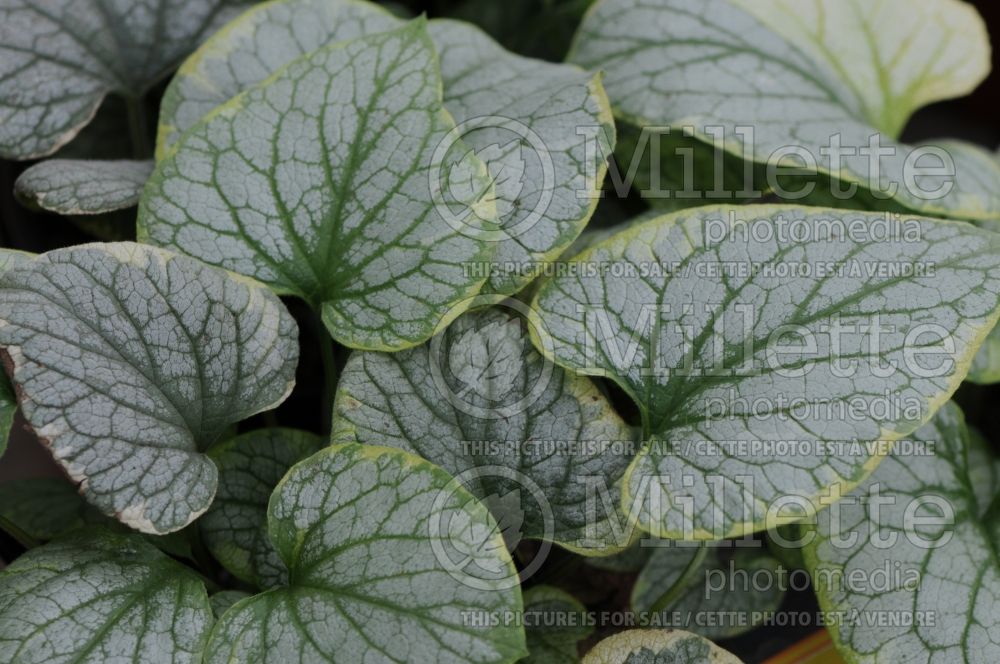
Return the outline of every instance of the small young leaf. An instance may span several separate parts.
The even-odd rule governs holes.
[[[976,162],[963,152],[952,153],[957,176],[919,175],[920,192],[907,183],[911,146],[893,143],[914,110],[928,103],[970,93],[989,72],[989,40],[982,20],[971,5],[955,0],[848,2],[840,0],[664,0],[652,4],[637,0],[601,0],[585,18],[568,59],[589,68],[606,70],[607,89],[617,116],[639,126],[692,126],[700,139],[713,144],[719,127],[725,131],[725,150],[762,164],[792,145],[809,151],[818,171],[871,190],[893,182],[897,189],[885,194],[918,213],[979,220],[1000,217],[1000,194],[977,179]],[[871,168],[870,137],[882,131],[878,172]],[[754,130],[752,146],[742,140],[747,126]],[[934,190],[954,184],[938,196]]]
[[[578,652],[578,642],[589,636],[593,631],[593,627],[586,620],[586,608],[577,600],[567,593],[557,588],[548,586],[535,586],[524,593],[525,619],[526,633],[529,656],[521,660],[521,664],[576,664],[581,661]]]
[[[331,335],[346,346],[393,351],[420,343],[461,312],[458,305],[479,290],[486,276],[471,268],[486,261],[490,247],[471,232],[461,234],[440,216],[428,176],[445,163],[435,149],[455,126],[441,105],[440,73],[424,21],[417,20],[400,29],[326,47],[296,61],[269,79],[222,105],[186,134],[173,154],[158,165],[140,204],[139,236],[260,280],[282,293],[298,295],[320,311]],[[484,165],[475,161],[476,198],[468,203],[488,218],[492,216],[492,190]]]
[[[623,510],[643,529],[666,539],[720,540],[762,529],[776,500],[795,496],[802,511],[821,506],[820,496],[837,483],[844,493],[865,478],[888,450],[881,444],[908,434],[929,418],[965,377],[974,353],[996,321],[1000,287],[1000,236],[963,223],[911,218],[887,237],[837,231],[837,221],[868,229],[885,218],[876,214],[784,206],[698,208],[630,227],[575,258],[580,268],[546,282],[533,304],[550,339],[537,340],[556,363],[586,374],[604,375],[618,383],[641,408],[648,445],[633,462],[624,479]],[[793,453],[781,451],[780,441],[798,441]],[[798,240],[786,232],[792,225],[807,233]],[[936,357],[922,356],[925,346],[932,346]]]
[[[510,294],[522,288],[533,277],[533,266],[555,258],[579,233],[592,213],[605,169],[605,157],[614,146],[614,125],[599,76],[587,73],[574,66],[532,60],[509,53],[475,27],[454,21],[434,20],[427,26],[440,60],[444,105],[457,124],[456,134],[478,160],[486,162],[496,187],[497,216],[502,227],[490,235],[498,245],[495,266],[524,265],[525,270],[491,270],[487,290]],[[173,151],[181,135],[217,107],[298,57],[331,43],[388,30],[403,24],[377,5],[353,0],[282,0],[253,9],[211,39],[185,63],[165,94],[158,141],[158,158],[165,158]]]
[[[133,207],[138,204],[143,187],[153,170],[153,161],[111,161],[50,159],[35,165],[25,171],[15,182],[15,194],[26,204],[63,215],[95,215]]]
[[[493,627],[489,619],[518,614],[523,606],[514,566],[486,509],[439,468],[412,455],[393,449],[359,445],[331,447],[294,466],[275,491],[268,508],[269,536],[289,571],[289,584],[239,602],[226,612],[213,630],[207,650],[206,664],[248,660],[262,664],[303,664],[319,661],[359,662],[372,658],[388,661],[476,663],[514,661],[526,654],[523,629],[509,621]],[[459,564],[445,554],[456,550],[465,557]]]
[[[961,411],[950,402],[910,439],[921,446],[904,452],[894,451],[866,482],[832,509],[818,514],[815,536],[803,552],[822,610],[849,617],[831,629],[835,642],[847,661],[868,664],[899,662],[1000,662],[1000,620],[994,602],[1000,591],[1000,564],[997,559],[997,460],[983,443],[968,434]]]
[[[217,470],[202,453],[231,424],[280,403],[292,389],[298,356],[296,324],[279,300],[263,286],[170,252],[132,243],[86,245],[53,251],[9,270],[0,279],[0,341],[7,370],[17,387],[24,416],[73,480],[80,483],[85,497],[103,512],[143,532],[158,534],[179,530],[207,509],[216,490]]]
[[[306,432],[289,429],[265,429],[248,432],[213,447],[208,454],[220,472],[215,501],[198,523],[205,543],[212,555],[237,578],[265,589],[287,583],[287,570],[267,536],[267,507],[272,491],[289,469],[296,463],[320,450],[325,444],[321,437]]]
[[[498,308],[466,314],[426,345],[397,354],[363,352],[352,354],[343,372],[334,407],[333,441],[393,446],[420,455],[468,483],[470,491],[485,501],[500,525],[520,525],[523,536],[555,542],[588,556],[618,550],[630,542],[614,542],[609,516],[598,499],[595,510],[588,512],[588,481],[599,477],[615,495],[620,477],[632,458],[632,433],[591,381],[551,365],[533,348],[522,320]],[[513,529],[504,532],[511,547],[518,542]]]
[[[584,664],[742,664],[735,656],[703,638],[688,632],[677,630],[631,630],[616,634],[598,643],[583,659]]]
[[[99,530],[89,533],[79,533],[28,552],[0,574],[0,660],[20,664],[102,664],[113,661],[128,664],[199,664],[213,618],[204,584],[195,573],[160,552],[137,535],[119,535]]]
[[[4,72],[0,93],[0,157],[7,159],[30,159],[49,155],[69,141],[92,119],[106,94],[113,92],[132,98],[138,98],[182,60],[201,40],[232,15],[227,0],[153,0],[137,4],[129,0],[0,0],[0,71]]]
[[[640,615],[652,611],[668,592],[672,600],[660,608],[666,621],[659,624],[668,626],[673,620],[704,637],[717,640],[736,637],[755,628],[779,609],[784,595],[778,561],[760,548],[738,548],[728,557],[724,549],[709,544],[698,547],[684,546],[656,547],[638,577],[631,593],[632,608]],[[762,577],[768,580],[767,584],[758,580]]]

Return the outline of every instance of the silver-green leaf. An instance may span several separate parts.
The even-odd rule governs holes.
[[[0,5],[0,157],[8,159],[30,159],[49,155],[71,140],[93,118],[106,95],[113,92],[133,99],[141,96],[173,68],[226,18],[232,16],[229,0],[17,0],[1,0]]]
[[[325,47],[307,55],[215,110],[186,134],[173,154],[159,163],[140,204],[139,237],[263,281],[279,292],[299,296],[319,310],[331,335],[346,346],[393,351],[420,343],[462,312],[463,303],[480,289],[486,277],[479,268],[489,258],[489,245],[471,231],[459,233],[441,215],[428,175],[444,168],[446,155],[437,155],[436,148],[455,126],[441,104],[441,81],[435,51],[421,19],[399,29]],[[493,216],[492,186],[482,162],[468,156],[474,186],[468,201],[476,218]]]
[[[333,441],[393,446],[422,456],[467,483],[470,491],[487,502],[498,522],[511,527],[505,533],[512,548],[522,537],[553,541],[584,555],[605,554],[626,547],[629,541],[614,541],[612,520],[617,521],[616,505],[603,505],[595,491],[605,489],[617,498],[618,482],[633,456],[632,433],[591,381],[551,365],[532,347],[524,321],[509,311],[495,308],[466,314],[426,345],[395,354],[359,352],[350,357],[341,377],[334,408]]]
[[[9,270],[0,279],[0,340],[7,369],[19,391],[20,403],[26,419],[90,502],[106,514],[144,532],[159,534],[181,529],[208,508],[216,491],[217,469],[203,453],[231,424],[280,403],[292,389],[298,356],[296,323],[278,299],[261,285],[167,251],[130,243],[85,245],[51,252]]]
[[[979,220],[1000,216],[1000,192],[980,184],[976,161],[963,152],[951,152],[956,176],[915,169],[915,165],[940,167],[940,157],[910,159],[914,147],[895,142],[912,112],[928,103],[972,92],[990,70],[990,43],[982,20],[972,5],[956,0],[862,2],[837,0],[602,0],[588,13],[576,37],[569,61],[607,72],[606,86],[617,116],[639,126],[692,126],[697,137],[714,144],[719,128],[725,132],[723,149],[745,159],[764,164],[791,146],[807,151],[813,159],[808,168],[869,190],[896,186],[884,195],[919,213]],[[879,133],[885,154],[869,155],[870,137]],[[749,127],[754,133],[752,145],[743,140]]]
[[[402,22],[374,3],[357,0],[286,0],[258,5],[248,10],[210,38],[184,62],[166,90],[161,104],[157,143],[157,161],[165,158],[174,151],[181,136],[217,107],[269,77],[296,59],[330,44],[398,28]]]
[[[333,446],[294,466],[275,491],[268,509],[269,536],[289,571],[289,584],[239,602],[224,614],[212,632],[205,661],[209,664],[237,661],[290,664],[322,661],[350,663],[368,660],[458,663],[511,662],[526,654],[523,629],[511,621],[495,627],[490,618],[520,614],[522,602],[515,569],[487,510],[438,467],[400,450],[361,445]]]
[[[574,66],[532,60],[507,52],[474,26],[453,20],[429,21],[428,29],[439,56],[445,107],[458,124],[455,135],[486,164],[495,183],[499,227],[489,236],[498,245],[486,289],[504,293],[516,292],[531,280],[539,265],[556,257],[579,234],[592,212],[606,167],[604,158],[614,148],[614,126],[599,76],[587,73]],[[355,0],[283,0],[254,8],[211,39],[186,62],[166,92],[160,118],[158,156],[162,159],[173,151],[180,136],[212,110],[298,57],[331,43],[387,30],[402,23],[376,4]]]
[[[928,423],[907,440],[913,445],[894,451],[866,482],[829,511],[820,513],[804,554],[822,610],[841,618],[831,631],[837,646],[847,661],[865,664],[952,662],[967,664],[986,664],[1000,659],[1000,621],[995,602],[1000,593],[1000,565],[997,560],[997,527],[998,463],[992,452],[967,430],[961,410],[950,402]]]
[[[208,454],[219,470],[219,483],[214,502],[198,523],[206,546],[215,559],[237,578],[265,589],[287,583],[287,570],[267,534],[267,511],[268,501],[276,485],[294,464],[315,453],[324,446],[323,438],[307,432],[290,429],[263,429],[245,433],[213,447]]]
[[[666,539],[721,540],[761,529],[778,516],[775,506],[803,515],[823,505],[823,496],[836,484],[844,493],[865,478],[888,451],[887,444],[917,429],[948,398],[968,372],[974,354],[996,322],[1000,297],[1000,236],[964,223],[907,217],[887,237],[868,232],[885,220],[878,214],[786,206],[698,208],[639,224],[589,249],[575,259],[576,268],[545,283],[533,304],[549,337],[537,343],[558,364],[584,374],[608,376],[632,397],[642,413],[647,444],[625,475],[622,510],[643,529]]]
[[[199,664],[213,619],[207,593],[198,575],[160,552],[137,535],[120,535],[100,531],[80,533],[27,552],[0,574],[0,660],[20,664],[105,664],[112,661],[124,664]]]
[[[15,181],[15,194],[26,204],[63,215],[95,215],[133,207],[138,204],[144,185],[152,172],[154,165],[152,161],[118,160],[114,161],[50,159],[30,167]]]

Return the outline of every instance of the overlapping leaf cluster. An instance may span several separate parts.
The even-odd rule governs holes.
[[[950,143],[956,186],[934,201],[870,189],[862,159],[815,165],[812,185],[839,181],[857,190],[846,202],[815,193],[789,203],[774,186],[708,206],[714,133],[696,128],[759,127],[754,150],[725,142],[724,179],[756,178],[772,152],[790,144],[819,149],[827,133],[862,148],[875,132],[894,142],[917,107],[970,91],[988,71],[988,47],[978,14],[956,0],[910,4],[724,0],[599,0],[583,18],[566,65],[509,53],[476,27],[449,19],[404,19],[362,0],[280,0],[251,7],[206,0],[0,0],[0,155],[22,159],[57,155],[24,171],[16,191],[27,204],[76,218],[138,208],[136,242],[95,243],[33,255],[6,250],[0,258],[0,355],[11,382],[0,385],[2,446],[17,410],[74,483],[28,481],[4,487],[0,523],[30,550],[0,574],[0,660],[18,662],[579,661],[578,643],[592,634],[584,605],[558,587],[520,588],[526,550],[558,546],[596,568],[638,574],[629,602],[636,614],[679,617],[699,634],[655,629],[621,632],[592,648],[584,662],[730,662],[736,658],[712,643],[752,629],[781,604],[782,589],[704,594],[701,577],[723,569],[775,574],[785,562],[808,569],[827,611],[937,610],[940,596],[954,598],[933,630],[914,623],[889,632],[855,621],[833,630],[839,648],[853,661],[995,661],[1000,655],[991,598],[1000,591],[995,538],[997,463],[949,400],[962,381],[993,382],[1000,374],[995,326],[1000,315],[1000,163],[976,147]],[[614,116],[622,125],[618,156],[641,141],[643,126],[696,129],[671,138],[697,161],[688,199],[653,202],[653,212],[587,232],[616,142]],[[823,581],[894,560],[863,537],[847,548],[833,544],[839,528],[904,531],[913,517],[897,509],[873,514],[860,499],[876,483],[901,501],[939,497],[961,508],[946,545],[892,549],[924,582],[871,594]],[[329,387],[330,433],[246,425],[247,418],[277,408],[293,391],[300,351],[298,325],[280,296],[300,299],[316,319]],[[109,94],[122,98],[132,119],[134,159],[84,159],[69,151]],[[904,213],[915,238],[763,237],[740,232],[742,222],[817,228],[844,215],[875,226],[888,210]],[[812,535],[801,557],[728,546],[782,523],[771,507],[797,497],[794,530]],[[932,322],[952,342],[941,372],[912,362],[910,331]],[[140,121],[148,91],[179,64],[160,105],[155,155]],[[934,456],[905,459],[890,444],[907,439],[936,442]],[[795,344],[789,334],[822,336],[835,326],[849,329],[837,346]],[[689,618],[708,611],[752,616],[750,623],[705,626]],[[931,263],[935,274],[869,271],[867,265]],[[794,440],[811,452],[788,456],[762,443]],[[894,157],[881,164],[884,177],[901,181],[905,162]],[[825,407],[804,412],[779,405],[787,394]],[[886,326],[877,349],[865,345],[873,316]],[[915,405],[901,411],[874,407],[888,393]],[[803,264],[841,266],[824,274],[780,269]],[[333,390],[334,348],[349,353]],[[839,523],[831,517],[829,496],[845,497]],[[767,268],[732,273],[727,264]],[[557,262],[568,269],[534,277]],[[863,361],[844,374],[844,358]]]

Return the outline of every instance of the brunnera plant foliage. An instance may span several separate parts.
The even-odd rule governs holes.
[[[68,217],[94,231],[123,219],[136,240],[0,253],[0,455],[18,416],[70,479],[25,479],[0,485],[0,526],[26,550],[0,573],[0,660],[15,662],[495,662],[694,663],[740,661],[724,648],[780,610],[785,589],[711,588],[706,580],[729,574],[777,577],[790,567],[808,570],[820,608],[838,614],[934,613],[940,620],[883,626],[862,620],[836,623],[830,634],[847,661],[997,661],[996,456],[951,399],[963,381],[991,384],[1000,374],[995,328],[1000,314],[1000,160],[981,148],[947,140],[930,146],[952,159],[953,171],[921,169],[898,138],[915,109],[971,91],[989,72],[989,45],[980,17],[960,1],[858,3],[829,0],[605,0],[549,6],[546,15],[582,21],[564,64],[510,53],[474,24],[415,16],[360,0],[281,0],[257,4],[203,0],[0,0],[0,156],[42,160],[23,171],[13,188],[22,204]],[[609,194],[621,176],[694,195],[643,202],[601,200],[612,154]],[[790,146],[821,157],[805,164],[808,195],[790,196],[770,159]],[[624,596],[611,610],[644,617],[636,630],[594,625],[594,596]],[[842,582],[895,564],[910,580],[886,591]],[[92,137],[117,121],[130,129],[131,160]],[[285,407],[293,390],[320,392],[315,419]],[[681,155],[632,155],[652,129]],[[320,358],[326,385],[296,385],[303,362]],[[803,548],[784,552],[774,544],[787,533],[800,534]],[[746,620],[706,625],[698,616],[729,612]],[[873,134],[895,153],[869,159]],[[879,511],[869,497],[878,490],[896,506]],[[903,234],[873,232],[886,220],[906,228]],[[709,206],[721,179],[730,199]],[[294,311],[310,321],[315,333],[302,335]],[[456,13],[483,16],[467,1]]]

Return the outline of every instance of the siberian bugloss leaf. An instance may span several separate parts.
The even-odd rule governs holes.
[[[232,13],[229,0],[1,0],[0,11],[0,157],[8,159],[30,159],[49,155],[71,140],[93,118],[106,94],[113,93],[136,99],[153,86]]]
[[[606,87],[617,117],[639,126],[693,126],[694,135],[735,155],[763,164],[792,147],[812,155],[810,169],[865,189],[880,189],[890,183],[896,186],[884,196],[918,213],[979,220],[1000,217],[1000,195],[978,177],[978,162],[963,151],[953,151],[954,173],[915,171],[910,159],[913,147],[895,142],[912,112],[929,103],[969,93],[987,76],[990,66],[989,41],[981,18],[972,6],[958,0],[847,2],[839,0],[600,0],[588,14],[578,32],[569,61],[607,72]],[[885,154],[871,154],[870,137],[879,133]],[[932,157],[921,165],[941,166],[940,157]]]
[[[132,664],[199,664],[213,619],[207,593],[198,575],[135,535],[113,534],[100,530],[73,535],[28,552],[0,574],[0,659],[21,664],[104,664],[111,661]]]
[[[514,615],[523,608],[515,570],[493,521],[484,507],[440,469],[412,455],[392,449],[358,445],[333,446],[294,466],[274,492],[268,508],[268,534],[289,572],[287,584],[236,603],[222,617],[212,632],[206,657],[208,664],[247,660],[264,664],[305,664],[317,661],[357,662],[369,657],[390,661],[475,663],[515,661],[525,654],[523,627],[514,624],[490,625],[488,616]],[[459,560],[442,557],[452,551],[462,554]],[[482,546],[485,540],[494,540],[494,546]]]
[[[86,245],[53,251],[18,265],[0,276],[0,339],[6,368],[19,392],[20,404],[29,423],[94,506],[145,533],[166,533],[182,528],[208,508],[216,490],[217,469],[203,453],[231,424],[280,403],[292,389],[298,356],[295,322],[277,298],[263,286],[183,256],[135,243]]]
[[[399,29],[325,47],[299,59],[220,107],[186,133],[174,152],[158,164],[140,205],[140,237],[256,278],[282,293],[298,295],[320,311],[331,336],[347,346],[393,351],[417,344],[461,312],[459,304],[478,291],[486,277],[471,267],[488,259],[489,247],[475,232],[458,233],[439,213],[428,177],[446,162],[434,151],[455,125],[441,105],[440,75],[425,23],[417,20]],[[470,197],[458,206],[492,217],[492,188],[483,164],[472,157]]]
[[[976,350],[997,321],[1000,298],[1000,236],[964,223],[906,218],[909,234],[901,230],[881,239],[864,231],[880,221],[880,215],[788,206],[748,206],[739,208],[699,208],[642,222],[596,245],[574,259],[577,268],[546,282],[533,302],[548,338],[539,338],[539,347],[559,364],[585,374],[607,376],[630,394],[642,413],[647,444],[625,475],[622,508],[639,527],[663,538],[719,540],[765,528],[777,505],[807,514],[834,485],[845,492],[865,478],[888,451],[886,444],[911,432],[932,416],[964,379]],[[838,222],[860,221],[861,235],[836,230]],[[796,224],[807,233],[799,239],[775,229]],[[938,355],[921,357],[923,347],[934,346]],[[802,442],[784,453],[780,441]],[[797,507],[780,502],[795,495]]]

